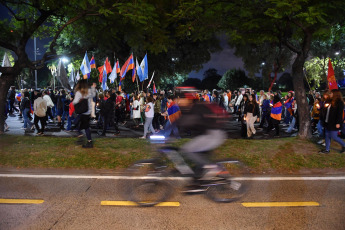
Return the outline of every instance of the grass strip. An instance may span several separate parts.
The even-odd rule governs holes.
[[[19,136],[0,135],[0,166],[23,168],[67,168],[90,169],[115,169],[126,168],[134,162],[138,160],[151,157],[155,154],[157,145],[151,145],[148,141],[144,140],[129,138],[109,138],[95,139],[93,149],[84,149],[80,145],[76,145],[76,138]],[[246,164],[248,172],[261,174],[270,173],[295,173],[305,169],[331,169],[340,171],[345,169],[345,154],[339,154],[337,150],[341,148],[335,144],[330,154],[318,154],[319,148],[316,144],[310,141],[294,137],[281,139],[253,140],[229,139],[219,148],[215,152],[214,157],[219,159],[224,158],[236,158]],[[179,146],[190,140],[183,139],[174,143],[175,146]]]

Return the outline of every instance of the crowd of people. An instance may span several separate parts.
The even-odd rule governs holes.
[[[11,116],[16,112],[23,118],[24,123],[22,128],[27,131],[36,130],[37,135],[44,135],[47,122],[53,123],[62,130],[69,132],[76,131],[80,137],[84,134],[80,131],[84,129],[88,142],[82,146],[88,148],[93,147],[90,128],[90,121],[103,125],[101,136],[105,136],[110,128],[116,129],[114,135],[120,135],[119,125],[125,125],[128,120],[132,119],[134,129],[143,126],[143,134],[140,138],[145,139],[149,133],[154,134],[158,133],[168,138],[171,134],[180,139],[179,128],[180,118],[184,116],[186,108],[183,104],[183,100],[175,92],[160,90],[156,93],[146,92],[135,92],[129,95],[125,90],[119,91],[115,89],[104,90],[97,90],[95,82],[92,86],[85,80],[80,80],[73,91],[62,89],[29,90],[25,88],[19,92],[12,86],[9,91],[5,114]],[[265,135],[269,135],[271,129],[275,131],[274,136],[279,137],[281,126],[285,127],[285,133],[298,132],[299,124],[297,105],[293,91],[289,91],[284,97],[279,91],[266,93],[262,90],[258,93],[250,89],[241,89],[232,92],[229,90],[221,92],[217,90],[210,91],[206,90],[201,91],[193,90],[186,94],[190,101],[218,105],[224,114],[234,114],[241,126],[241,137],[251,139],[257,134],[257,130],[263,130]],[[313,133],[321,138],[319,144],[323,144],[325,148],[321,153],[328,153],[330,149],[330,142],[332,138],[342,145],[341,153],[345,151],[345,144],[339,136],[339,131],[343,128],[342,124],[344,120],[344,104],[339,90],[324,91],[322,98],[319,92],[310,91],[307,96]],[[254,123],[259,123],[256,129]],[[9,126],[5,124],[5,131]],[[84,107],[81,112],[80,107]],[[18,107],[14,106],[17,102]]]

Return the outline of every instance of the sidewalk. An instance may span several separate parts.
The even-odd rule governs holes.
[[[124,126],[119,124],[120,135],[116,136],[108,132],[106,137],[127,138],[137,138],[143,135],[143,125],[136,129],[130,128],[134,126],[132,120],[127,120],[127,122]],[[26,131],[20,128],[23,126],[22,119],[18,118],[18,114],[14,117],[8,117],[6,121],[9,127],[9,131],[6,132],[6,134],[13,135],[19,135],[36,136],[36,132],[24,132]],[[240,136],[241,130],[241,123],[237,121],[237,116],[232,116],[229,121],[224,128],[228,134],[228,138],[237,139],[243,138]],[[45,136],[68,137],[74,137],[78,134],[74,132],[67,132],[63,130],[59,130],[58,127],[55,127],[55,124],[49,124],[45,132]],[[258,129],[254,139],[269,139],[274,137],[272,136],[263,136],[264,130],[258,128],[259,124],[255,122],[255,128]],[[281,124],[280,129],[280,138],[295,136],[298,134],[296,132],[291,134],[285,132],[285,129]],[[182,130],[180,130],[180,134],[182,138],[189,138],[193,137],[193,132],[191,136]],[[92,138],[100,138],[94,129],[92,129]]]

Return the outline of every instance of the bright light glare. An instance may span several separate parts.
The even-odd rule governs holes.
[[[65,63],[69,62],[69,59],[65,57],[64,57],[60,59],[63,61],[61,62]]]
[[[161,135],[153,135],[149,137],[151,138],[149,139],[156,140],[165,140],[165,136]]]
[[[341,53],[339,52],[335,52],[335,55],[339,55]]]

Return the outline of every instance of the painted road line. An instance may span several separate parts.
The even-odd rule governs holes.
[[[91,175],[46,175],[24,174],[0,174],[0,177],[7,178],[35,178],[42,179],[46,178],[61,179],[101,179],[124,180],[128,180],[133,179],[131,180],[147,179],[182,180],[189,180],[192,178],[186,177],[164,177],[142,176],[138,177],[124,176],[113,176]],[[234,177],[233,180],[254,181],[319,181],[340,180],[345,180],[345,176],[335,176],[315,177],[309,176],[311,177],[300,176],[302,177]]]
[[[26,199],[0,199],[0,204],[40,204],[44,202],[44,200],[40,200]]]
[[[101,201],[101,205],[104,206],[138,206],[138,204],[134,202],[130,201]],[[180,205],[180,203],[178,202],[161,202],[154,206],[176,207],[179,207]]]
[[[240,203],[245,207],[301,207],[316,206],[320,206],[320,204],[316,202],[250,202],[246,203]]]

